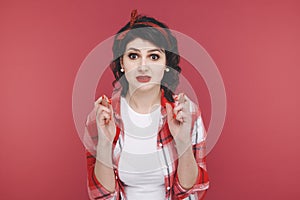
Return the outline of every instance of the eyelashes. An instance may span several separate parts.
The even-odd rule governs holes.
[[[161,57],[159,55],[155,54],[151,54],[150,57],[152,60],[157,60]]]
[[[136,53],[129,53],[128,55],[129,59],[134,60],[138,59],[139,57],[140,56]],[[155,60],[154,61],[159,59],[161,57],[157,54],[151,54],[148,56],[151,60]]]
[[[138,58],[138,55],[135,53],[132,53],[128,54],[128,57],[132,60],[134,60]]]

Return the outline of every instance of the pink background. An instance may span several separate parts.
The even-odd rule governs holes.
[[[107,1],[92,0],[62,1],[15,1],[9,0],[0,2],[0,85],[1,89],[0,108],[0,199],[39,199],[50,200],[74,199],[78,200],[87,199],[85,161],[84,149],[75,129],[72,116],[72,90],[76,74],[83,60],[94,47],[113,34],[126,23],[133,8],[167,23],[169,27],[193,37],[205,48],[217,64],[225,84],[227,95],[227,116],[222,134],[217,144],[207,157],[211,185],[206,200],[223,199],[237,200],[258,199],[300,199],[299,183],[300,177],[299,113],[300,37],[300,1],[275,0],[237,1],[180,1],[176,4],[171,1]],[[210,103],[206,88],[202,85],[199,90],[205,94],[201,101],[205,124],[209,124],[210,114]]]

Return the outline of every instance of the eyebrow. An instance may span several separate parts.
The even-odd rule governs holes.
[[[163,53],[165,52],[161,49],[152,49],[147,51],[150,52],[158,51],[162,53]],[[128,49],[127,50],[127,51],[132,50],[140,52],[140,50],[132,47]]]

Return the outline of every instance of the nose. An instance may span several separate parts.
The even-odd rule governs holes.
[[[139,64],[138,70],[141,71],[147,71],[148,69],[148,65],[146,57],[143,56],[141,59],[140,66]]]
[[[142,56],[141,61],[141,65],[147,65],[147,60],[145,56]]]

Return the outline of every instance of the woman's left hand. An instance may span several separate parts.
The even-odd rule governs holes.
[[[177,100],[175,100],[175,104],[174,108],[169,104],[167,102],[166,106],[167,114],[167,118],[169,129],[174,139],[176,146],[185,146],[190,144],[191,142],[192,114],[190,110],[190,106],[191,102],[186,95],[182,94],[179,94]]]

